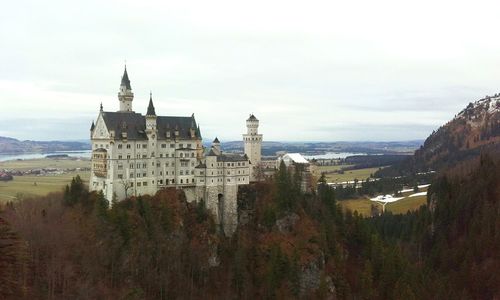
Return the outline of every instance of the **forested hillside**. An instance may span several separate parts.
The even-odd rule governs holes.
[[[421,148],[417,150],[413,156],[404,161],[389,168],[386,168],[376,173],[376,176],[392,176],[409,175],[421,172],[426,172],[431,170],[438,171],[451,167],[460,162],[478,157],[482,153],[500,153],[500,94],[471,103],[464,109],[453,119],[432,133],[425,141]]]
[[[297,177],[281,168],[275,180],[250,186],[240,192],[240,214],[246,216],[232,238],[223,237],[202,204],[191,204],[186,202],[182,193],[174,189],[163,190],[151,197],[147,196],[128,199],[112,206],[98,193],[89,193],[77,177],[63,193],[35,199],[29,199],[7,205],[0,215],[0,298],[49,299],[71,298],[86,299],[197,299],[201,298],[284,299],[308,298],[323,299],[486,299],[500,296],[499,285],[500,206],[499,202],[500,170],[498,159],[484,156],[480,161],[468,163],[437,178],[431,189],[428,207],[424,206],[418,212],[395,216],[388,214],[369,219],[338,209],[333,191],[325,184],[320,184],[317,194],[307,195],[299,193]]]

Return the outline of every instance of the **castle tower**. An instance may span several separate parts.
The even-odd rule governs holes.
[[[150,91],[150,97],[149,104],[147,109],[146,118],[146,132],[147,132],[149,136],[150,131],[151,133],[156,132],[157,122],[156,123],[157,117],[155,111],[155,110],[152,99],[152,94]]]
[[[148,157],[149,161],[147,164],[147,177],[151,180],[151,184],[148,185],[148,192],[153,195],[158,189],[157,184],[157,179],[156,160],[157,153],[155,153],[155,149],[157,149],[157,142],[158,138],[157,133],[157,118],[154,107],[152,99],[152,94],[150,91],[150,99],[145,118],[146,124],[145,132],[147,136],[148,140]]]
[[[120,104],[120,112],[133,112],[132,107],[132,103],[134,95],[132,92],[129,78],[128,77],[126,66],[125,67],[124,74],[123,74],[118,95],[118,97]]]
[[[247,156],[252,166],[250,170],[250,180],[255,182],[255,169],[261,161],[262,136],[262,134],[258,134],[259,121],[252,113],[246,121],[247,129],[247,133],[243,134],[244,148],[244,152]]]
[[[217,137],[216,137],[212,143],[212,148],[218,156],[219,154],[220,156],[221,152],[220,141],[219,141]]]

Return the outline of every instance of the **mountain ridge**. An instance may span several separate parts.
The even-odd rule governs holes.
[[[434,131],[430,135],[419,149],[415,151],[414,155],[401,163],[392,167],[382,170],[377,173],[378,176],[395,176],[412,174],[420,172],[434,171],[438,171],[454,165],[460,161],[467,160],[478,157],[482,153],[500,153],[500,93],[493,96],[489,96],[470,103],[451,120]]]
[[[62,151],[86,150],[90,150],[90,143],[86,143],[77,141],[43,141],[23,140],[23,141],[13,138],[0,136],[0,154],[11,154],[32,153]]]

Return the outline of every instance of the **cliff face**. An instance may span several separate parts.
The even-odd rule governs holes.
[[[458,162],[476,157],[482,152],[495,153],[500,153],[500,95],[496,95],[492,97],[487,97],[471,103],[450,121],[435,131],[427,138],[422,146],[415,152],[414,156],[391,168],[381,171],[378,175],[385,176],[391,176],[402,175],[433,170],[440,170],[444,168],[452,166]]]

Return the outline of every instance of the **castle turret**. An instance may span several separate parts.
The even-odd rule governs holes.
[[[157,117],[155,111],[155,110],[152,99],[152,94],[150,91],[150,98],[147,110],[146,117],[146,131],[156,131],[157,124],[156,123]]]
[[[217,137],[216,137],[212,143],[212,148],[217,155],[220,155],[221,153],[220,142]]]
[[[120,112],[132,112],[132,103],[134,96],[134,95],[131,88],[130,82],[127,71],[126,66],[125,67],[124,74],[123,74],[118,95],[118,97],[120,104]]]
[[[247,129],[247,133],[243,134],[244,148],[244,152],[248,157],[252,166],[251,171],[250,177],[252,181],[255,181],[254,175],[255,171],[254,169],[258,166],[261,161],[262,136],[262,134],[258,134],[259,121],[252,113],[246,121]]]

